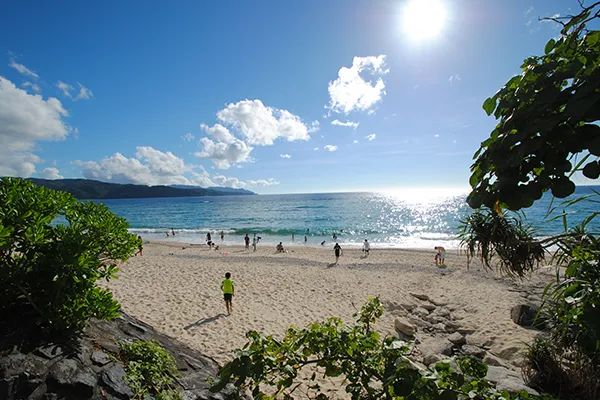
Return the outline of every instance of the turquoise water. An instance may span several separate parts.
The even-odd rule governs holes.
[[[466,192],[438,192],[423,190],[406,190],[393,193],[343,193],[170,198],[102,200],[112,211],[128,220],[132,232],[143,236],[144,240],[154,240],[179,241],[189,243],[205,243],[206,232],[211,232],[214,241],[218,244],[222,242],[218,234],[222,229],[225,233],[225,244],[243,244],[243,236],[256,234],[262,238],[259,244],[292,243],[292,234],[296,235],[293,243],[318,247],[323,240],[328,246],[334,243],[333,234],[337,235],[336,241],[347,246],[359,246],[366,238],[376,247],[417,248],[431,248],[437,245],[453,248],[459,246],[456,237],[458,221],[471,211],[465,202]],[[549,222],[544,220],[551,198],[547,196],[526,211],[527,220],[537,229],[540,236],[547,236],[562,232],[562,221]],[[580,222],[589,212],[598,210],[597,204],[579,203],[569,211],[576,212],[568,221],[575,223]],[[575,195],[591,194],[591,187],[579,187]],[[175,237],[165,235],[172,227],[176,233]],[[600,231],[600,226],[597,220],[593,226],[596,231]]]

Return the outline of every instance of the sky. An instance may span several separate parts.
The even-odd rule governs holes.
[[[448,0],[162,1],[4,1],[0,3],[0,176],[95,179],[108,182],[159,185],[173,184],[240,187],[260,193],[297,193],[467,187],[472,156],[497,123],[481,109],[482,102],[518,72],[524,58],[542,53],[546,42],[560,33],[557,25],[537,18],[572,13],[578,9],[577,0]]]

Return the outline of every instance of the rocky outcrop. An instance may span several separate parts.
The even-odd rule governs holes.
[[[76,400],[91,399],[106,400],[129,399],[134,394],[124,381],[125,373],[122,365],[115,356],[119,351],[118,341],[156,340],[175,358],[180,375],[175,380],[185,400],[220,400],[228,398],[232,394],[233,386],[226,388],[223,392],[214,394],[209,391],[209,381],[216,378],[219,366],[214,360],[197,352],[169,337],[156,332],[152,327],[126,314],[114,321],[105,321],[93,320],[81,336],[67,343],[49,343],[24,353],[14,349],[8,354],[0,356],[0,399],[13,400],[27,399],[32,400]]]
[[[544,328],[546,320],[544,316],[540,314],[540,310],[538,306],[531,304],[521,304],[514,306],[511,310],[511,318],[513,322],[521,326],[527,327]]]

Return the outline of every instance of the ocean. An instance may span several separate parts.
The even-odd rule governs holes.
[[[131,232],[142,236],[144,240],[152,241],[157,240],[201,244],[205,243],[206,233],[210,232],[215,243],[243,245],[243,237],[247,232],[252,239],[254,234],[261,238],[259,245],[270,245],[278,243],[318,246],[324,241],[327,247],[337,242],[344,246],[360,246],[366,238],[374,247],[429,249],[439,245],[452,249],[458,247],[457,235],[459,222],[472,211],[465,202],[467,192],[414,189],[383,193],[338,193],[166,198],[101,200],[115,213],[127,219],[131,227]],[[561,233],[563,229],[562,219],[551,221],[545,218],[552,196],[546,195],[524,212],[525,221],[535,228],[538,236],[543,237]],[[589,213],[600,209],[596,203],[581,202],[570,208],[569,224],[580,223]],[[574,196],[591,194],[600,187],[579,186]],[[596,233],[600,231],[600,217],[590,225]],[[558,206],[554,215],[562,212],[561,202],[555,199],[553,205]],[[222,243],[219,234],[222,230],[226,234]],[[165,234],[175,229],[176,237]]]

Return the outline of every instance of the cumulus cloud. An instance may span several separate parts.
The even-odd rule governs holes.
[[[460,75],[458,73],[449,77],[448,81],[452,86],[454,82],[455,83],[461,81]]]
[[[310,125],[308,128],[308,133],[314,133],[320,130],[320,123],[318,120],[314,120]]]
[[[246,185],[251,188],[254,187],[264,187],[269,186],[278,185],[281,183],[273,178],[268,178],[270,179],[250,180],[246,181]]]
[[[199,143],[202,147],[202,151],[193,154],[200,159],[210,159],[218,169],[228,169],[234,164],[246,162],[252,162],[250,155],[253,148],[243,141],[236,138],[227,128],[220,124],[216,124],[212,127],[203,124],[201,127],[208,135],[216,140],[213,140],[205,137],[200,139]]]
[[[40,178],[45,179],[55,180],[56,179],[63,179],[63,176],[60,175],[58,169],[53,167],[49,167],[44,169],[39,173]]]
[[[372,134],[368,135],[365,137],[368,141],[372,141],[375,140],[376,136],[376,134]]]
[[[41,92],[41,89],[39,85],[38,84],[27,81],[25,82],[23,82],[21,86],[27,88],[31,88],[34,92],[39,93]]]
[[[325,145],[324,148],[324,150],[326,150],[330,152],[334,152],[336,151],[338,147],[334,145]]]
[[[286,159],[290,159],[292,156],[289,154],[280,154],[280,157]]]
[[[312,150],[317,151],[319,150],[319,147],[316,147]]]
[[[299,117],[285,110],[265,106],[260,100],[246,100],[248,99],[233,103],[227,104],[225,108],[217,113],[217,118],[225,124],[229,125],[238,130],[250,145],[272,145],[276,139],[282,138],[288,141],[305,140],[310,139],[307,126],[303,123]]]
[[[22,64],[18,63],[13,59],[15,58],[10,58],[9,63],[8,65],[18,71],[21,75],[26,76],[28,76],[36,79],[40,77],[34,72]]]
[[[385,68],[385,55],[378,56],[358,57],[354,57],[352,67],[343,67],[339,70],[337,79],[329,82],[328,90],[330,97],[330,102],[327,107],[331,110],[340,113],[348,114],[352,111],[365,111],[369,110],[377,103],[381,101],[382,96],[386,94],[384,81],[380,76],[373,82],[362,77],[367,73],[372,76],[388,74],[389,69]]]
[[[355,129],[359,126],[359,122],[347,121],[343,122],[339,120],[336,119],[331,122],[332,125],[345,127],[349,127]]]
[[[185,141],[190,142],[194,140],[195,138],[196,137],[189,132],[182,136],[181,135],[181,139]]]
[[[41,161],[33,152],[38,142],[43,141],[62,140],[66,138],[71,130],[70,126],[63,119],[69,115],[59,100],[55,98],[44,99],[41,95],[28,93],[24,90],[18,87],[12,82],[0,76],[0,176],[19,176],[26,177],[36,173],[35,165]]]
[[[357,140],[353,140],[353,144],[357,144],[360,142]]]
[[[94,97],[92,91],[78,82],[77,83],[79,87],[79,92],[75,98],[73,100],[75,101],[87,99]]]
[[[73,89],[74,91],[74,87],[66,83],[61,81],[57,81],[56,86],[62,91],[65,96],[70,98],[72,97],[71,92]]]

